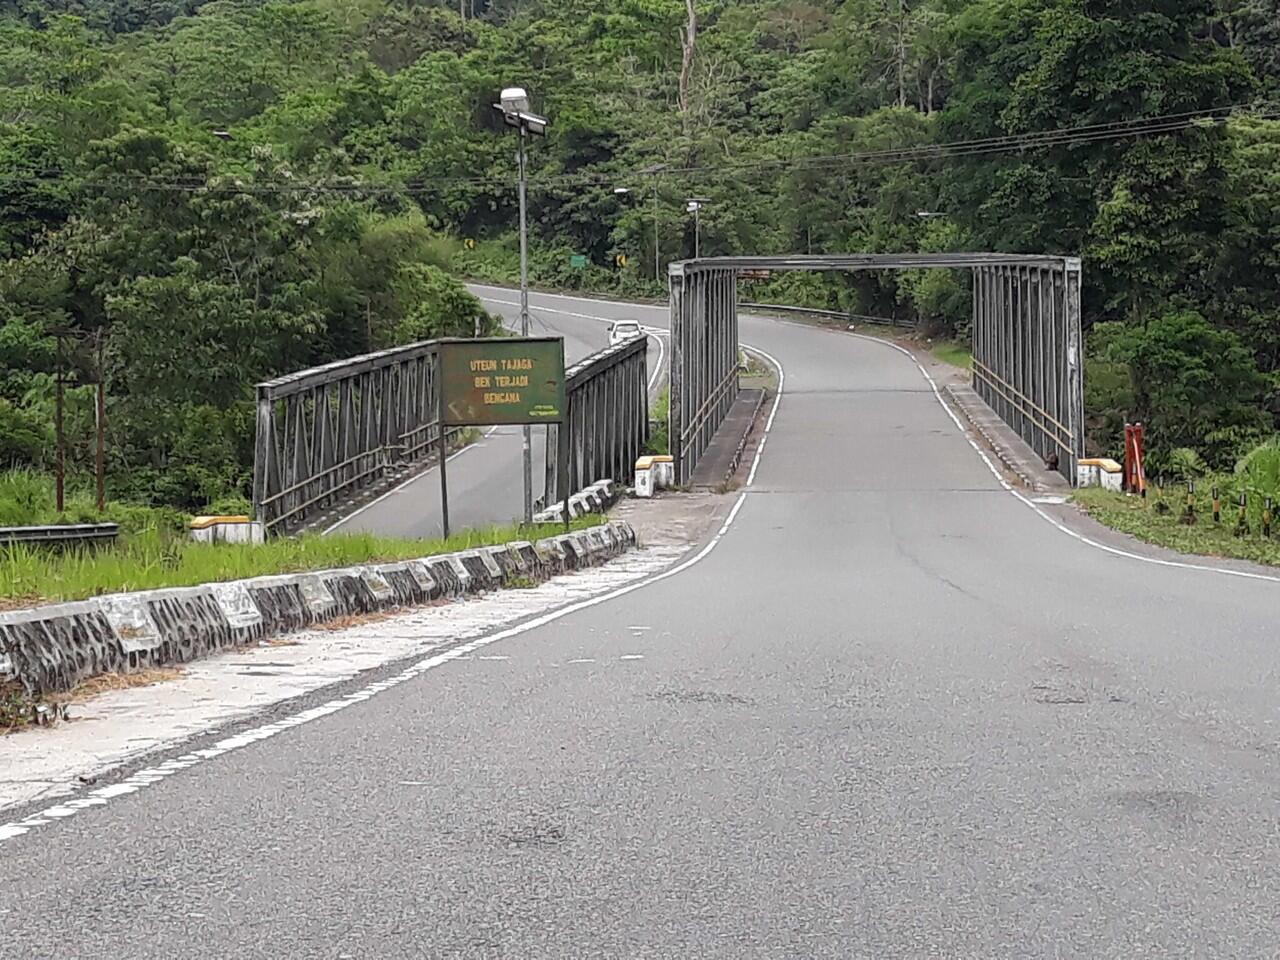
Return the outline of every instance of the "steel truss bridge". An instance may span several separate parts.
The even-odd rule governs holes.
[[[739,359],[737,275],[743,271],[874,271],[936,269],[965,270],[972,275],[972,317],[973,387],[985,402],[1047,461],[1056,454],[1058,469],[1074,484],[1077,460],[1082,456],[1084,433],[1081,312],[1081,261],[1074,257],[983,253],[895,254],[704,258],[669,264],[671,359],[669,434],[678,483],[686,483],[733,403],[737,392]]]

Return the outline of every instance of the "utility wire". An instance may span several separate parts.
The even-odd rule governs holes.
[[[791,157],[702,166],[669,167],[655,173],[640,174],[633,171],[560,174],[545,174],[529,178],[530,189],[612,185],[642,177],[695,180],[756,172],[823,171],[858,166],[878,166],[995,155],[1170,134],[1190,129],[1222,125],[1233,118],[1277,119],[1280,109],[1272,105],[1250,110],[1243,104],[1205,110],[1173,113],[1160,116],[1009,135],[850,153]],[[279,180],[247,182],[227,173],[208,179],[196,176],[176,177],[121,176],[97,180],[78,180],[63,171],[50,170],[24,175],[0,176],[0,184],[65,184],[77,190],[133,190],[240,195],[319,194],[369,196],[428,196],[450,187],[513,189],[515,178],[495,176],[417,178],[403,183],[361,181],[349,175],[330,181]]]

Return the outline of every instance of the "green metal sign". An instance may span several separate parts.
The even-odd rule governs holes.
[[[472,426],[514,424],[560,423],[565,411],[565,391],[563,342],[560,338],[496,339],[440,341],[439,356],[442,390],[442,419],[447,426]]]
[[[587,259],[586,255],[574,254],[569,257],[570,266],[574,268],[585,268],[587,265]]]

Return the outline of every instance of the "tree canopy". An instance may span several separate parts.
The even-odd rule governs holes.
[[[654,235],[663,261],[692,253],[685,198],[700,196],[703,253],[989,250],[1080,254],[1085,260],[1092,446],[1112,451],[1124,415],[1148,417],[1155,454],[1188,446],[1222,466],[1276,427],[1280,402],[1280,122],[1273,119],[1280,17],[1274,0],[617,0],[457,0],[0,0],[0,456],[6,463],[44,464],[55,368],[69,368],[73,461],[89,458],[90,383],[106,381],[115,492],[192,508],[246,488],[252,383],[280,372],[422,337],[470,331],[481,311],[457,277],[509,275],[514,258],[513,140],[491,106],[502,86],[524,85],[552,128],[530,148],[534,276],[547,283],[654,292]],[[941,335],[966,335],[969,296],[962,276],[908,274],[780,280],[763,294],[916,319]]]

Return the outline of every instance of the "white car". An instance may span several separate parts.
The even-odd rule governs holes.
[[[639,322],[632,320],[621,320],[611,324],[609,331],[609,344],[613,346],[643,334]]]

